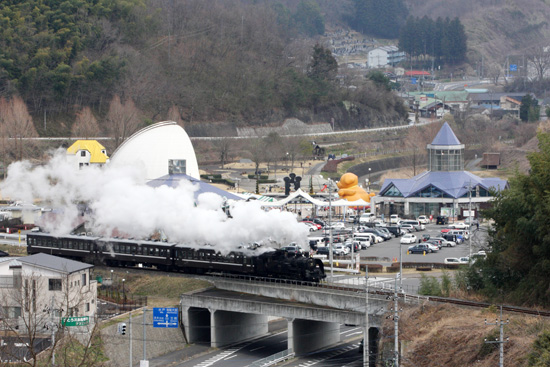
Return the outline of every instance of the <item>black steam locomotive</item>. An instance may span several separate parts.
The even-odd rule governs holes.
[[[153,241],[96,237],[83,235],[70,235],[59,237],[46,233],[37,232],[27,234],[27,254],[44,253],[64,257],[88,263],[109,266],[138,266],[155,268],[166,271],[179,271],[187,273],[203,274],[209,272],[220,272],[306,281],[313,282],[318,282],[325,278],[324,266],[321,260],[299,255],[293,255],[281,250],[267,251],[259,254],[254,250],[248,250],[241,252],[232,252],[225,256],[211,247],[207,246],[196,248],[173,243]]]

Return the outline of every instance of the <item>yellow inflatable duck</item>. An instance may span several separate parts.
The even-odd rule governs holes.
[[[367,202],[370,202],[370,198],[376,194],[372,193],[367,193],[363,188],[359,187],[358,182],[358,176],[352,173],[346,173],[341,176],[340,180],[337,185],[340,190],[338,192],[339,196],[344,199],[350,201],[355,201],[361,199]]]

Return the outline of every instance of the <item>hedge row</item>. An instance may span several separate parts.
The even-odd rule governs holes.
[[[268,179],[268,175],[260,175],[259,178],[261,180],[266,180]],[[256,179],[257,176],[253,174],[248,174],[248,178],[251,179]]]
[[[222,175],[220,174],[203,174],[199,176],[201,177],[199,178],[204,179],[212,179],[210,180],[217,179],[221,179],[222,177]]]

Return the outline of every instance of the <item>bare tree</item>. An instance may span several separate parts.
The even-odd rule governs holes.
[[[100,129],[97,121],[90,108],[85,106],[81,111],[76,114],[76,120],[71,129],[71,133],[73,137],[82,137],[85,139],[96,136],[100,136]]]
[[[529,56],[527,56],[528,65],[531,65],[535,70],[537,79],[540,81],[544,80],[545,75],[550,68],[550,46],[538,46],[533,48],[532,48]]]
[[[101,366],[103,358],[97,344],[99,329],[91,316],[93,322],[79,327],[78,333],[73,333],[72,328],[64,324],[63,317],[90,314],[89,305],[95,304],[96,286],[89,278],[89,272],[59,273],[59,278],[51,277],[22,266],[10,266],[12,274],[0,276],[0,328],[3,332],[3,342],[0,346],[1,360],[21,361],[21,365],[32,366],[44,366],[44,359],[49,360],[60,366]],[[86,324],[87,317],[82,317],[81,323]]]
[[[122,142],[132,134],[137,131],[141,123],[139,115],[141,113],[132,100],[127,100],[124,104],[118,95],[115,95],[110,104],[107,119],[108,127],[110,134],[115,139],[115,148],[119,146]]]
[[[266,156],[265,143],[262,138],[258,137],[259,138],[252,139],[249,143],[247,151],[249,152],[251,160],[255,163],[256,186],[256,193],[259,194],[259,175],[260,165],[265,162]]]
[[[19,97],[15,97],[10,99],[0,98],[0,121],[4,150],[4,156],[8,155],[18,159],[23,159],[24,153],[23,141],[27,138],[32,137],[37,137],[38,135],[31,117],[23,100]]]
[[[231,139],[227,137],[222,137],[222,138],[211,141],[219,156],[222,170],[225,164],[230,159],[234,143],[234,139]]]
[[[495,63],[492,63],[488,65],[487,70],[487,74],[496,86],[497,85],[499,84],[499,79],[502,72],[502,68],[499,64]]]

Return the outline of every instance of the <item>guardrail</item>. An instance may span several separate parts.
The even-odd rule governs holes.
[[[287,349],[287,350],[282,351],[273,355],[257,361],[247,366],[250,367],[264,367],[271,366],[278,363],[289,359],[294,357],[294,354],[291,349]]]

